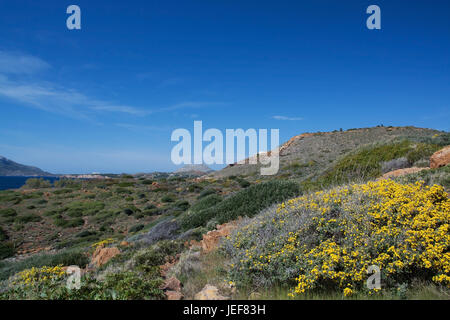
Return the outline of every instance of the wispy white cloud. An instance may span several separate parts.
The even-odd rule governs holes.
[[[40,80],[37,76],[38,73],[46,69],[51,68],[50,64],[39,58],[29,55],[16,52],[12,52],[0,51],[0,95],[18,102],[44,111],[56,113],[71,117],[83,119],[90,119],[93,112],[115,112],[124,113],[132,115],[145,115],[144,111],[134,107],[121,105],[93,98],[86,95],[71,88],[63,87],[51,82]]]
[[[66,91],[56,88],[49,84],[23,83],[7,79],[2,79],[0,82],[0,95],[18,102],[44,111],[62,114],[70,117],[81,118],[87,118],[87,115],[83,114],[80,109],[76,110],[75,106],[80,104],[86,98],[82,95],[76,92]]]
[[[276,120],[293,121],[299,121],[304,119],[301,117],[292,117],[277,115],[273,116],[272,118]]]
[[[51,82],[39,80],[35,75],[41,71],[51,67],[48,63],[39,58],[19,53],[0,51],[0,96],[8,98],[20,103],[45,111],[59,114],[78,119],[93,120],[95,114],[108,113],[119,113],[134,116],[144,117],[152,114],[173,111],[180,109],[210,107],[220,105],[222,103],[212,102],[187,101],[164,107],[148,108],[140,108],[132,106],[119,104],[112,102],[90,97],[74,89],[61,86]],[[31,79],[28,75],[33,75]]]
[[[121,105],[112,105],[104,104],[104,102],[101,102],[96,105],[92,106],[91,109],[94,110],[102,112],[111,112],[124,113],[132,115],[141,116],[147,115],[149,112],[145,110],[129,106]]]
[[[0,73],[9,74],[31,74],[50,68],[50,65],[42,59],[32,56],[16,52],[12,52],[0,51]]]
[[[93,112],[118,112],[133,115],[143,115],[145,112],[137,108],[112,104],[108,102],[89,97],[75,90],[57,86],[55,84],[47,82],[20,82],[15,80],[11,80],[4,77],[0,79],[0,95],[32,107],[45,111],[55,113],[74,118],[83,119],[87,120],[91,118]]]

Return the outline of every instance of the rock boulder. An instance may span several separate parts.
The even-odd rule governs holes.
[[[175,277],[171,277],[171,278],[166,279],[164,283],[161,288],[162,290],[175,291],[180,292],[181,290],[181,284],[179,280]]]
[[[430,168],[424,168],[414,167],[410,167],[412,168],[407,168],[394,170],[386,173],[379,179],[387,179],[393,177],[397,177],[413,173],[415,173],[419,172],[423,170],[427,170]]]
[[[181,300],[183,298],[183,294],[181,292],[175,291],[166,291],[165,293],[167,300]]]
[[[450,163],[450,146],[446,146],[446,147],[434,153],[430,158],[430,167],[433,168],[438,168],[444,166],[445,166]]]
[[[203,240],[202,238],[201,244],[202,248],[205,253],[212,251],[216,249],[221,238],[225,237],[231,234],[232,230],[236,229],[237,224],[235,220],[231,222],[220,225],[217,225],[216,229],[208,232],[207,234],[203,235]]]
[[[99,267],[103,265],[117,255],[120,254],[120,250],[116,247],[107,248],[100,246],[95,251],[92,258],[90,266],[91,265],[97,267]]]
[[[207,284],[202,290],[195,295],[194,300],[227,300],[230,298],[220,295],[218,290],[217,287]]]

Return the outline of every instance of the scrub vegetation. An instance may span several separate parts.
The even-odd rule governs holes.
[[[450,299],[450,198],[450,165],[379,181],[380,176],[389,171],[413,167],[428,167],[430,155],[450,143],[450,134],[434,130],[409,127],[379,127],[354,129],[295,136],[282,150],[280,156],[280,170],[276,176],[260,176],[256,165],[235,164],[213,173],[191,175],[187,172],[128,175],[111,175],[103,179],[61,179],[51,183],[42,179],[29,179],[21,189],[0,191],[0,299],[166,299],[164,284],[169,277],[176,277],[181,283],[181,292],[185,298],[192,298],[207,284],[216,286],[224,296],[239,299]],[[226,237],[221,238],[215,250],[206,252],[194,245],[220,224],[234,223],[234,230]],[[381,269],[382,289],[366,288],[367,268],[375,264]],[[79,289],[68,289],[66,267],[75,265],[83,270]],[[114,250],[117,254],[100,267],[93,264],[93,254],[103,249]],[[166,274],[162,274],[162,266],[167,266]]]

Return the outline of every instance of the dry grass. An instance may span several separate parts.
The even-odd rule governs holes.
[[[186,299],[193,299],[196,293],[200,292],[206,284],[209,284],[217,287],[222,295],[231,296],[232,292],[226,281],[227,271],[226,273],[227,260],[225,256],[218,251],[214,251],[207,254],[201,254],[197,262],[197,268],[188,274],[179,274],[180,280],[183,284],[183,288],[182,291]]]

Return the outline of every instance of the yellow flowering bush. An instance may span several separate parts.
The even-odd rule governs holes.
[[[32,267],[31,269],[27,269],[17,273],[13,279],[12,284],[15,286],[22,286],[26,287],[40,285],[50,282],[55,282],[64,279],[66,272],[60,264],[59,266],[49,267],[45,266],[38,268]]]
[[[112,238],[109,238],[102,240],[95,243],[90,246],[96,249],[99,247],[103,247],[110,244],[114,243],[116,241]]]
[[[450,235],[449,231],[450,217],[450,199],[442,187],[437,185],[425,186],[422,181],[411,184],[399,184],[389,179],[363,184],[355,184],[326,191],[321,191],[292,199],[261,213],[253,219],[247,219],[225,242],[223,248],[231,257],[230,280],[240,284],[248,283],[258,286],[267,286],[277,283],[291,283],[293,296],[315,289],[324,288],[340,289],[346,297],[356,290],[365,289],[368,267],[375,264],[380,268],[383,287],[397,287],[413,279],[428,280],[448,286],[450,282]]]

